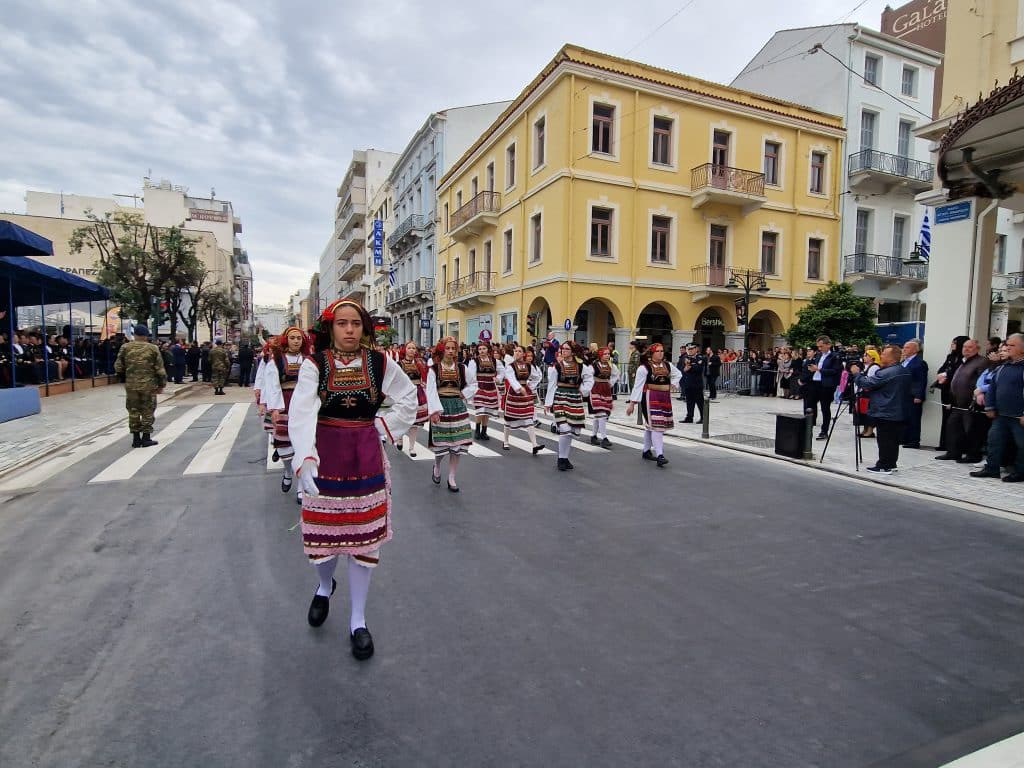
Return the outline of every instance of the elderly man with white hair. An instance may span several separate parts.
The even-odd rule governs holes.
[[[1024,482],[1024,335],[1017,333],[1007,338],[1006,345],[1009,357],[992,376],[985,398],[985,411],[992,424],[988,437],[988,450],[986,464],[983,469],[970,473],[973,478],[999,478],[1003,457],[1011,440],[1016,444],[1017,453],[1013,470],[1001,479],[1005,482]]]

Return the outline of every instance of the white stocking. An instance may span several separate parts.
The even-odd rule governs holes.
[[[451,485],[456,485],[456,471],[459,463],[460,455],[452,453],[449,458],[449,471],[448,480]]]
[[[645,429],[643,433],[643,449],[645,452],[651,450],[652,446],[652,434],[651,430]]]
[[[329,559],[315,564],[320,583],[318,588],[316,594],[322,596],[330,596],[332,591],[333,583],[333,579],[337,565],[338,557],[332,557]]]
[[[662,456],[664,452],[663,434],[658,431],[650,431],[653,447],[653,452],[655,456]]]
[[[568,433],[560,433],[558,441],[558,457],[562,459],[568,459],[570,451],[572,436]]]
[[[536,431],[535,427],[531,425],[526,430],[530,439],[531,444],[535,447],[537,446]]]
[[[594,430],[595,435],[601,438],[606,438],[606,431],[607,417],[603,416],[595,417]]]
[[[365,610],[372,572],[371,568],[362,565],[350,556],[348,566],[351,606],[350,628],[353,633],[357,628],[366,627]]]
[[[416,439],[418,432],[418,426],[413,425],[408,431],[407,434],[410,442],[409,447],[410,452],[416,450]]]
[[[507,445],[509,440],[510,434],[510,426],[506,423],[503,428],[503,444]]]
[[[290,460],[283,460],[283,477],[286,479],[291,479],[293,476],[292,466]]]

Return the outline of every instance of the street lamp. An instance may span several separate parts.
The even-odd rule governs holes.
[[[749,353],[749,334],[750,318],[749,314],[750,296],[752,290],[761,293],[767,293],[770,289],[766,282],[764,273],[747,269],[742,271],[733,269],[726,287],[733,289],[742,289],[744,293],[744,354]]]

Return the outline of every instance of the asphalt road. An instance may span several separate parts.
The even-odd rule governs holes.
[[[606,453],[574,453],[575,471],[559,474],[551,451],[535,457],[521,450],[463,459],[457,496],[429,481],[430,463],[388,450],[393,466],[396,533],[375,573],[367,613],[378,655],[362,664],[349,655],[345,570],[326,625],[312,630],[304,618],[317,578],[301,552],[297,506],[265,465],[266,440],[251,409],[220,474],[183,475],[185,469],[228,414],[231,398],[192,397],[158,420],[158,431],[196,404],[213,404],[128,480],[88,482],[130,460],[124,439],[70,464],[54,456],[54,471],[36,486],[0,492],[0,766],[786,766],[935,766],[1024,729],[1024,524],[785,464],[705,447],[669,446],[670,467],[659,470],[623,444]]]

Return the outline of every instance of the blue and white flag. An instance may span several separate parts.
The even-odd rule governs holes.
[[[389,271],[389,284],[392,288],[396,286],[396,270],[393,266]]]
[[[928,213],[926,209],[920,232],[919,241],[919,249],[920,255],[923,260],[928,261],[930,257],[931,233]]]

